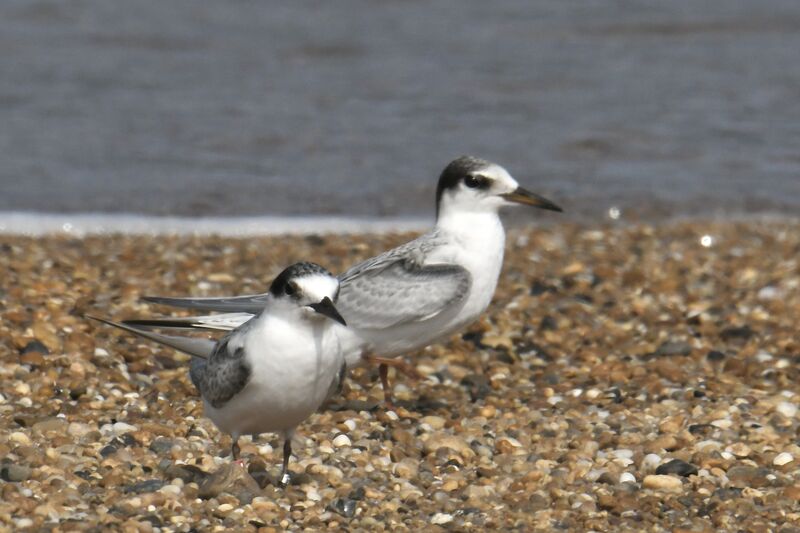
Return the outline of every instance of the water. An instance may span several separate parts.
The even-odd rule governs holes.
[[[724,0],[651,2],[574,0],[486,2],[477,0],[292,2],[184,0],[94,0],[66,1],[3,0],[0,11],[0,211],[198,216],[291,216],[430,217],[436,176],[451,158],[469,152],[504,164],[521,183],[565,206],[568,217],[598,219],[616,205],[625,216],[779,213],[796,214],[800,205],[800,3],[795,0],[741,1]]]

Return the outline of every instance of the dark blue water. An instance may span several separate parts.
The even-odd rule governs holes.
[[[646,217],[670,214],[779,212],[796,214],[800,205],[800,6],[796,0],[738,1],[731,0],[487,2],[477,0],[292,2],[184,0],[75,0],[3,0],[0,9],[0,211],[94,212],[187,215],[320,215],[409,216],[430,214],[436,175],[451,158],[468,152],[503,163],[519,181],[563,204],[573,216],[600,217],[613,205]]]

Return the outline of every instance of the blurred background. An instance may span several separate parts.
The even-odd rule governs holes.
[[[186,0],[75,0],[4,0],[0,5],[0,211],[128,213],[183,216],[336,215],[375,217],[432,217],[435,181],[447,161],[467,152],[501,163],[523,184],[563,205],[572,219],[593,220],[619,214],[634,219],[657,219],[676,215],[719,216],[765,213],[797,214],[800,201],[800,3],[795,0],[546,1],[386,1],[289,2]]]

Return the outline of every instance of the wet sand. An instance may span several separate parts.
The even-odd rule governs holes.
[[[594,227],[558,225],[536,230],[516,229],[509,235],[505,268],[494,302],[483,319],[460,334],[410,357],[426,380],[397,379],[398,408],[387,412],[380,404],[381,392],[373,368],[353,371],[342,398],[301,426],[295,442],[294,484],[282,491],[273,485],[281,454],[270,434],[242,446],[249,473],[230,463],[229,443],[202,414],[202,406],[185,372],[185,357],[85,320],[86,311],[121,318],[165,311],[138,302],[143,294],[204,295],[261,292],[285,263],[311,257],[335,271],[407,239],[408,235],[257,237],[242,239],[180,236],[0,237],[0,459],[0,524],[7,529],[66,530],[99,528],[188,531],[227,528],[347,528],[355,530],[502,528],[547,531],[797,531],[800,514],[799,378],[800,222],[773,220]]]

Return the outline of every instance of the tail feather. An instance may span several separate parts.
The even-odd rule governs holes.
[[[253,317],[253,315],[248,313],[227,313],[223,314],[186,317],[176,317],[123,320],[123,324],[139,328],[189,329],[229,331],[238,327]]]
[[[123,323],[116,322],[103,318],[90,315],[86,315],[86,317],[121,329],[134,334],[167,346],[195,357],[204,359],[208,359],[214,351],[216,345],[215,341],[208,339],[201,339],[160,334]]]

